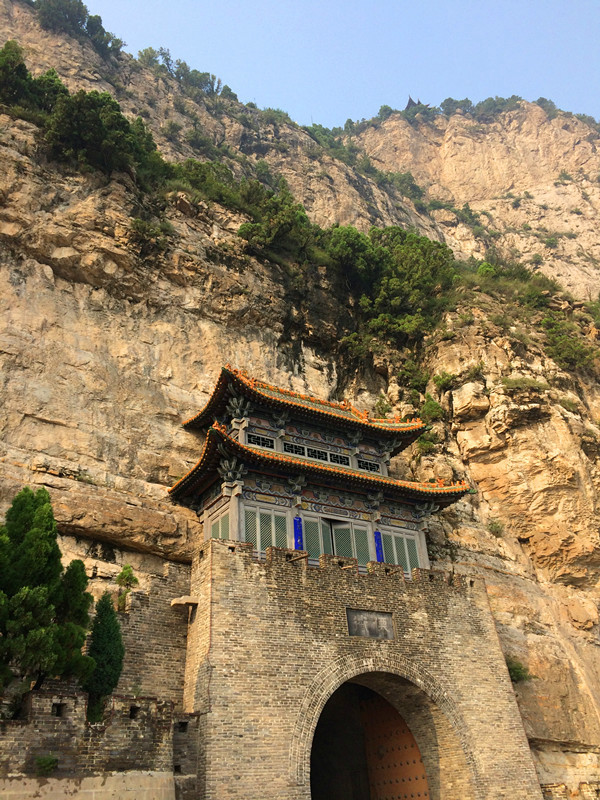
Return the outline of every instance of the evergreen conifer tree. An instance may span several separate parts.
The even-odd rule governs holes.
[[[64,573],[57,538],[57,530],[48,492],[43,488],[35,492],[26,487],[14,499],[6,515],[5,526],[0,528],[0,689],[17,676],[28,682],[33,680],[37,689],[48,674],[85,678],[93,667],[93,660],[81,653],[89,623],[88,610],[93,598],[86,591],[87,579],[82,561],[73,561]]]
[[[122,671],[124,655],[124,649],[120,627],[110,594],[106,591],[97,603],[95,616],[92,626],[90,642],[88,650],[89,656],[95,661],[95,666],[91,674],[83,684],[83,688],[89,693],[88,712],[88,718],[92,721],[97,721],[101,716],[104,698],[111,693],[118,683]]]

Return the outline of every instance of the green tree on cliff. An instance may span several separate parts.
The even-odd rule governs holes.
[[[39,687],[47,675],[74,676],[84,680],[94,666],[93,660],[81,653],[89,623],[88,611],[93,598],[86,591],[87,579],[82,561],[73,561],[65,571],[62,566],[56,526],[48,492],[44,488],[34,492],[26,487],[14,499],[6,514],[5,525],[0,528],[0,690],[16,678]]]

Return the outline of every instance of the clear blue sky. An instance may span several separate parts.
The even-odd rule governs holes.
[[[448,96],[476,101],[492,95],[509,96],[515,93],[531,101],[545,95],[563,109],[600,117],[600,1],[591,0],[370,0],[168,0],[86,0],[89,10],[102,16],[105,28],[124,39],[133,55],[146,46],[167,47],[174,58],[184,59],[191,67],[216,74],[238,94],[240,101],[284,109],[300,124],[320,123],[329,127],[376,114],[382,104],[403,109],[409,96],[435,106]]]

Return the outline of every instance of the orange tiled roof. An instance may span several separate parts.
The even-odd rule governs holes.
[[[226,389],[230,384],[242,391],[245,396],[252,397],[267,405],[277,405],[300,410],[304,415],[323,418],[330,422],[334,419],[345,426],[367,428],[378,433],[406,436],[412,440],[428,427],[422,420],[416,418],[409,421],[402,421],[397,417],[391,419],[371,417],[368,411],[361,411],[345,401],[340,402],[328,401],[277,387],[255,378],[248,376],[246,372],[227,365],[222,369],[210,399],[200,412],[184,422],[185,428],[206,427],[212,424],[219,411],[226,403]]]
[[[208,477],[214,474],[219,456],[218,445],[223,444],[228,451],[245,461],[249,461],[269,467],[286,467],[291,471],[301,471],[323,476],[334,476],[342,481],[369,489],[387,489],[402,497],[417,499],[435,499],[445,505],[455,501],[471,489],[466,482],[446,485],[440,481],[433,484],[399,480],[340,466],[332,466],[306,460],[286,454],[270,452],[242,444],[228,435],[225,426],[215,423],[209,430],[201,456],[197,464],[168,491],[173,498],[179,497],[202,486],[204,477]]]

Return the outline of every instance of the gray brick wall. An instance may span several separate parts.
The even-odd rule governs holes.
[[[414,580],[405,582],[401,572],[375,563],[367,576],[359,575],[351,559],[323,556],[320,569],[307,567],[305,560],[290,562],[291,551],[269,549],[266,563],[256,562],[247,545],[213,541],[205,543],[193,569],[192,592],[200,602],[190,630],[185,710],[201,712],[201,778],[205,800],[282,800],[309,800],[310,749],[314,730],[324,705],[335,689],[347,680],[356,680],[379,692],[402,713],[414,732],[430,776],[431,797],[447,800],[529,800],[542,797],[482,580],[416,570]],[[348,635],[346,608],[392,612],[396,631],[394,640],[380,640]]]

